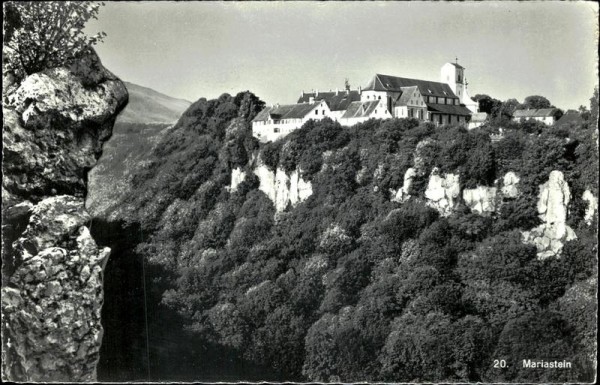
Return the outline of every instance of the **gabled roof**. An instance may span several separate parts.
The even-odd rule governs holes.
[[[357,101],[350,103],[350,104],[345,112],[340,118],[357,118],[366,117],[370,116],[379,103],[379,99],[374,101]]]
[[[392,91],[401,92],[403,87],[418,86],[421,95],[457,98],[457,97],[449,86],[450,85],[444,83],[431,81],[398,77],[388,75],[376,74],[372,79],[364,90],[365,91],[373,90],[376,91]]]
[[[264,108],[261,112],[260,111],[252,121],[266,121],[270,118],[277,119],[302,119],[316,107],[321,103],[320,101],[313,103],[304,103],[288,105],[282,105]]]
[[[407,105],[409,100],[411,99],[413,94],[419,88],[416,86],[413,86],[409,87],[403,87],[402,89],[402,93],[399,97],[396,103],[396,105],[406,106]]]
[[[555,122],[555,126],[561,126],[578,125],[583,123],[583,119],[580,113],[576,112],[567,112],[559,119]]]
[[[428,107],[428,111],[454,115],[469,116],[472,114],[469,109],[461,105],[450,105],[442,104],[426,103],[427,107]]]
[[[553,108],[547,108],[545,109],[532,109],[518,110],[514,111],[513,116],[515,118],[523,118],[544,117],[549,117],[553,116],[557,109]]]
[[[350,103],[356,101],[360,101],[360,95],[358,91],[354,90],[348,91],[344,90],[338,92],[336,96],[336,91],[330,92],[318,92],[318,96],[316,93],[305,93],[298,99],[297,103],[308,103],[311,97],[313,97],[315,101],[321,100],[325,100],[329,107],[331,111],[335,111],[346,110]]]

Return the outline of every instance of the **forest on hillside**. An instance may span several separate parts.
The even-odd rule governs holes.
[[[265,104],[246,91],[235,96],[225,94],[214,100],[200,99],[165,133],[143,168],[132,180],[132,189],[120,215],[126,226],[137,226],[141,240],[126,258],[142,257],[148,267],[145,283],[155,295],[157,312],[174,314],[169,320],[150,319],[152,330],[158,334],[182,330],[190,336],[186,360],[201,362],[210,352],[193,355],[190,351],[208,346],[226,350],[247,364],[268,369],[277,380],[318,381],[463,382],[582,382],[594,379],[596,348],[597,217],[590,226],[583,220],[587,203],[581,199],[585,189],[598,196],[598,128],[580,127],[557,129],[536,122],[504,123],[502,140],[492,141],[489,134],[500,132],[494,123],[470,131],[454,126],[437,127],[414,119],[371,120],[347,129],[328,119],[309,123],[275,143],[261,144],[251,135],[251,120]],[[446,218],[427,205],[423,196],[431,170],[459,174],[461,187],[491,186],[509,170],[520,176],[519,197],[502,200],[500,210],[488,216],[475,213],[463,204]],[[562,171],[571,191],[568,224],[578,236],[565,244],[560,258],[537,259],[535,246],[523,243],[521,232],[539,225],[537,206],[539,187],[553,170]],[[311,197],[280,213],[261,190],[252,169],[260,161],[272,170],[298,171],[313,185]],[[402,187],[404,174],[418,162],[420,170],[410,187],[411,198],[403,203],[393,202],[391,191]],[[522,359],[571,361],[572,370],[523,369]],[[246,170],[246,178],[234,191],[230,187],[233,168]],[[493,365],[495,360],[507,362],[506,368]]]

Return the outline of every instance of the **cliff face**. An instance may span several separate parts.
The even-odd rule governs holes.
[[[3,135],[3,271],[2,305],[3,321],[3,379],[15,381],[95,381],[95,371],[102,334],[100,314],[103,299],[102,271],[111,250],[97,247],[86,226],[90,219],[84,207],[88,172],[95,164],[101,153],[103,143],[110,136],[116,116],[128,101],[127,90],[121,81],[103,67],[95,53],[91,52],[69,68],[55,68],[31,75],[18,84],[4,88],[3,103],[4,110]]]
[[[550,173],[548,182],[540,186],[539,198],[537,207],[539,216],[543,223],[529,231],[523,232],[523,237],[525,242],[535,245],[538,250],[538,258],[542,259],[560,255],[564,242],[575,239],[577,234],[566,224],[568,207],[571,197],[569,186],[565,180],[562,172],[554,170]]]
[[[312,193],[312,186],[310,181],[305,181],[297,170],[287,174],[284,169],[279,168],[274,172],[267,168],[266,166],[259,163],[254,170],[254,174],[259,178],[260,182],[259,189],[265,193],[273,202],[277,212],[284,211],[289,204],[293,206],[309,197]],[[239,173],[232,175],[232,189],[235,181],[239,180]]]

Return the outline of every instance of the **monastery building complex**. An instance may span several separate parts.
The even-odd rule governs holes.
[[[252,120],[253,135],[262,142],[274,141],[299,128],[310,119],[319,120],[327,117],[345,126],[351,126],[370,119],[405,118],[409,117],[432,122],[438,125],[457,123],[474,128],[469,122],[474,114],[478,118],[478,103],[472,100],[467,91],[467,83],[464,74],[465,68],[456,63],[446,63],[441,69],[441,82],[430,81],[376,74],[364,89],[352,90],[348,86],[342,91],[302,93],[296,104],[271,106],[264,109]],[[480,119],[474,119],[473,123],[478,123]]]

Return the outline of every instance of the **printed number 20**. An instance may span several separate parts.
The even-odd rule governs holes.
[[[494,368],[506,368],[507,365],[505,360],[494,360]]]

